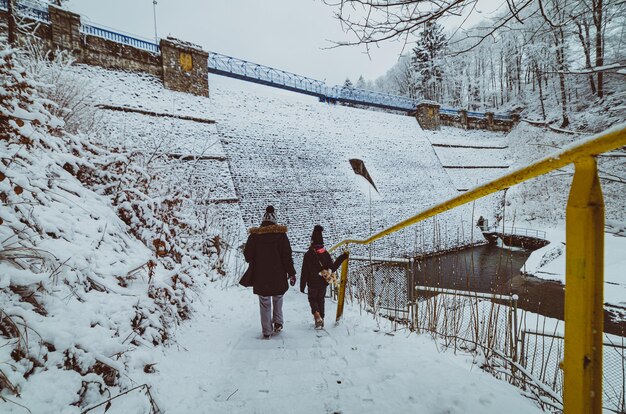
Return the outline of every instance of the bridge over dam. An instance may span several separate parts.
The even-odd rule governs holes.
[[[258,225],[266,205],[273,204],[277,209],[279,220],[290,228],[289,235],[294,248],[307,248],[313,224],[322,224],[327,230],[328,243],[356,234],[366,236],[370,231],[387,226],[399,217],[405,217],[431,204],[434,199],[442,199],[458,193],[458,187],[441,163],[429,140],[430,132],[422,130],[414,119],[393,113],[366,111],[349,107],[322,105],[306,96],[219,76],[212,77],[212,98],[176,93],[163,88],[153,77],[82,66],[76,68],[77,75],[90,79],[96,92],[93,97],[103,124],[96,139],[127,147],[130,151],[149,151],[159,143],[162,151],[172,154],[167,166],[186,175],[192,197],[211,205],[216,221],[224,220],[239,242],[245,239],[246,228]],[[415,233],[399,235],[381,254],[401,255],[420,250],[448,249],[482,239],[481,232],[473,227],[471,207],[467,207],[445,215],[424,228],[417,241]],[[361,160],[374,185],[356,173],[351,160]],[[499,141],[503,134],[486,132]],[[443,136],[451,131],[441,130],[436,133]],[[133,85],[132,94],[127,89],[127,85]]]
[[[367,108],[375,108],[415,115],[422,128],[438,129],[441,124],[467,129],[508,130],[520,119],[516,114],[472,111],[465,109],[442,108],[438,103],[402,96],[351,87],[333,86],[316,79],[210,51],[206,52],[199,46],[173,38],[150,40],[91,23],[81,22],[81,16],[63,8],[31,2],[17,2],[14,12],[27,23],[33,23],[34,34],[43,41],[44,46],[51,50],[58,48],[72,51],[78,62],[110,68],[144,72],[160,76],[166,88],[205,96],[210,91],[206,74],[210,73],[317,97],[320,102],[337,103]],[[0,0],[0,23],[8,19],[8,0]]]

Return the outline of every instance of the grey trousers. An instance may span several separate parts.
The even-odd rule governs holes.
[[[283,295],[278,295],[274,296],[259,296],[260,312],[261,322],[263,335],[269,335],[273,333],[273,323],[283,324],[283,315],[282,311]]]

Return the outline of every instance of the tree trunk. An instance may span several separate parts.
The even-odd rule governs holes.
[[[567,114],[567,97],[565,75],[565,66],[564,35],[562,27],[559,27],[554,34],[555,38],[557,63],[559,78],[562,112],[562,120],[561,129],[569,125],[569,120]]]
[[[545,120],[546,119],[546,115],[544,101],[543,91],[542,80],[542,76],[541,71],[537,62],[535,62],[536,76],[538,80],[539,97],[540,101],[541,110],[543,119]]]
[[[603,33],[602,29],[603,21],[603,0],[594,0],[594,22],[596,30],[596,40],[595,44],[596,50],[596,63],[595,61],[597,67],[603,66],[604,62],[603,61],[604,50],[603,49]],[[603,98],[603,73],[601,70],[597,75],[597,92],[599,98]]]
[[[14,0],[8,0],[7,4],[8,20],[8,41],[10,45],[14,46],[16,43],[16,38],[17,26],[15,16],[14,3],[13,5]]]
[[[581,23],[574,19],[577,29],[577,34],[584,52],[585,56],[585,60],[586,68],[590,69],[592,67],[591,58],[589,25],[586,19]],[[592,95],[596,95],[596,90],[594,78],[594,74],[588,74]],[[584,33],[583,30],[583,25],[584,27]]]

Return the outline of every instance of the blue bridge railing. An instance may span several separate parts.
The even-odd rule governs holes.
[[[439,111],[440,114],[444,114],[454,116],[459,116],[459,111],[458,109],[444,108],[440,108]]]
[[[420,101],[406,97],[367,90],[355,88],[350,88],[339,86],[329,87],[328,97],[340,101],[361,104],[371,105],[385,108],[410,111],[415,110]]]
[[[85,34],[102,38],[141,49],[156,53],[160,53],[160,47],[158,44],[142,39],[123,34],[99,27],[82,23],[81,28],[81,32],[85,33]]]
[[[319,97],[322,101],[338,101],[375,106],[392,109],[405,110],[414,110],[418,102],[414,99],[355,88],[349,88],[338,86],[328,86],[322,81],[288,72],[214,52],[209,52],[208,65],[210,72],[295,91]]]
[[[268,84],[317,96],[325,96],[327,87],[324,82],[303,76],[261,65],[240,59],[217,53],[209,52],[208,63],[209,71],[215,73],[234,77],[242,79],[258,81],[257,83]]]
[[[21,2],[14,1],[14,10],[19,16],[28,18],[46,23],[50,23],[50,16],[48,11],[42,9],[46,6],[35,3],[27,2]],[[8,10],[8,0],[0,0],[0,9]]]
[[[338,86],[328,86],[322,81],[221,54],[209,51],[208,66],[210,72],[320,97],[320,101],[350,103],[396,110],[409,111],[415,110],[420,101],[406,97],[355,88]],[[160,53],[160,46],[154,42],[93,25],[81,24],[81,30],[84,34],[99,37],[154,53]],[[45,22],[50,22],[50,16],[48,12],[40,9],[45,6],[33,2],[15,1],[15,7],[17,14]],[[440,113],[455,116],[459,116],[459,110],[440,107]],[[485,112],[466,112],[469,117],[486,118]],[[510,120],[510,114],[495,114],[494,118],[502,120]],[[8,5],[7,0],[0,0],[0,8],[6,10]]]

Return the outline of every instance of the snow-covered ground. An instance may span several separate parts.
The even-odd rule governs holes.
[[[605,231],[604,248],[604,302],[626,308],[626,254],[626,237]],[[537,277],[549,280],[554,280],[565,283],[565,231],[561,228],[547,230],[547,234],[550,244],[532,253],[525,265],[525,271]],[[619,228],[626,228],[626,223]]]
[[[257,225],[267,203],[275,205],[280,221],[289,226],[291,239],[296,247],[306,248],[313,224],[322,224],[328,231],[329,244],[347,237],[365,237],[456,193],[456,186],[443,168],[428,139],[429,133],[421,129],[413,117],[319,103],[316,98],[217,76],[210,75],[210,99],[164,90],[157,80],[149,76],[78,66],[75,73],[89,79],[94,86],[93,103],[180,116],[190,116],[218,121],[214,126],[173,118],[157,118],[146,115],[100,109],[103,126],[98,133],[98,141],[152,151],[156,148],[177,152],[191,149],[197,155],[206,147],[207,154],[226,155],[227,161],[207,161],[218,174],[206,174],[207,186],[215,187],[223,178],[229,183],[222,183],[219,198],[235,199],[245,227]],[[472,232],[470,207],[466,207],[440,217],[439,244],[446,248],[470,242]],[[355,174],[349,162],[353,158],[362,159],[378,190],[363,185],[361,177]],[[395,243],[398,250],[385,253],[399,256],[414,248],[413,243]],[[424,250],[433,250],[433,226],[426,226]]]
[[[165,117],[99,108],[100,122],[87,139],[58,132],[62,139],[41,127],[13,122],[15,141],[24,137],[43,143],[17,157],[3,172],[1,185],[7,207],[0,212],[3,258],[0,262],[1,327],[8,341],[0,343],[0,374],[2,412],[23,412],[11,399],[38,413],[76,412],[147,382],[156,403],[167,412],[396,412],[408,409],[425,412],[533,412],[537,409],[513,387],[482,372],[469,357],[439,352],[431,339],[399,331],[390,336],[388,327],[349,307],[342,325],[329,327],[319,336],[312,330],[306,297],[292,289],[285,298],[286,331],[268,341],[260,340],[256,296],[239,287],[223,288],[239,275],[223,263],[221,241],[212,238],[189,253],[190,245],[172,236],[182,246],[166,246],[190,254],[174,262],[154,254],[163,231],[201,223],[198,213],[205,203],[213,206],[207,239],[218,229],[234,232],[233,252],[244,239],[243,226],[257,225],[266,203],[277,205],[280,221],[290,226],[294,248],[306,247],[313,223],[326,226],[328,245],[345,237],[365,236],[459,193],[457,189],[491,179],[498,169],[483,174],[471,169],[453,174],[443,166],[519,165],[539,157],[544,149],[572,141],[522,124],[509,135],[447,129],[434,133],[421,130],[414,118],[374,111],[321,104],[311,97],[211,76],[211,99],[164,90],[154,77],[78,66],[72,72],[93,82],[92,103],[174,115]],[[511,191],[505,202],[499,194],[478,205],[474,216],[498,217],[500,202],[507,207],[506,219],[536,227],[562,226],[569,169]],[[421,233],[422,248],[449,247],[476,239],[471,205],[439,219],[438,227],[429,222],[398,237],[393,253],[402,254]],[[616,295],[614,303],[623,304],[623,280],[616,277],[622,268],[623,237],[607,236],[607,280]],[[606,189],[607,215],[615,234],[624,231],[623,184],[609,182]],[[149,412],[144,387],[113,400],[109,413]],[[153,212],[145,198],[153,205],[184,205],[161,220],[159,229],[147,226]],[[349,158],[362,158],[378,189],[375,193],[350,168]],[[454,145],[479,144],[497,149],[433,148],[432,143]],[[602,169],[620,172],[619,158],[601,160]],[[6,252],[15,246],[23,257],[6,259]],[[134,168],[132,173],[117,175],[119,164]],[[78,180],[79,166],[94,174]],[[175,325],[191,314],[192,318],[176,333]],[[179,116],[218,121],[216,125],[186,119]],[[167,199],[173,190],[183,190],[179,200]],[[117,199],[120,192],[137,196],[122,202]],[[136,212],[125,222],[117,218],[124,212]],[[58,120],[38,115],[56,129]],[[153,272],[145,266],[151,259],[159,262]],[[114,151],[97,150],[89,144],[104,145]],[[331,304],[326,321],[331,322],[335,307]],[[7,380],[19,393],[7,391]],[[90,412],[105,412],[105,405]],[[205,287],[207,280],[221,281]]]
[[[326,330],[314,331],[306,297],[293,288],[286,293],[284,306],[285,330],[268,340],[261,339],[257,297],[249,290],[236,287],[227,289],[207,289],[193,321],[184,325],[177,334],[177,346],[153,353],[156,374],[137,373],[136,381],[155,384],[153,395],[160,407],[168,413],[204,412],[209,413],[371,413],[390,412],[457,413],[513,413],[528,414],[541,411],[521,395],[518,390],[480,370],[472,361],[472,356],[443,351],[428,337],[402,331],[390,332],[389,322],[381,321],[380,325],[367,314],[360,315],[357,309],[348,306],[343,320],[338,327],[334,325],[335,304],[327,299]],[[119,401],[118,411],[123,408],[124,401]]]

